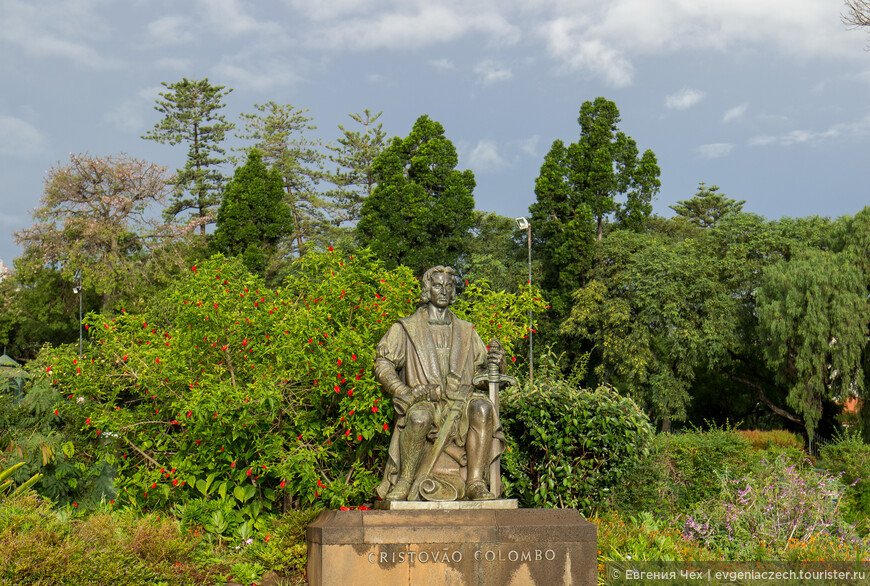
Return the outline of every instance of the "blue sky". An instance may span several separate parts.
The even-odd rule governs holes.
[[[308,109],[322,139],[335,141],[339,125],[353,126],[348,114],[364,110],[383,111],[381,120],[388,135],[406,135],[417,116],[426,114],[442,123],[460,153],[460,167],[475,171],[477,208],[509,216],[526,215],[543,157],[554,139],[574,141],[578,136],[577,115],[581,103],[601,95],[616,102],[622,115],[621,129],[658,155],[663,185],[654,210],[669,217],[671,203],[692,197],[699,181],[718,185],[727,196],[747,201],[745,209],[768,217],[853,214],[868,204],[865,160],[870,152],[870,60],[868,32],[848,29],[840,20],[843,3],[835,0],[263,0],[0,0],[0,256],[8,265],[19,253],[11,234],[31,224],[30,211],[39,204],[46,170],[77,152],[98,156],[123,153],[174,169],[183,164],[185,150],[140,139],[160,118],[153,106],[163,82],[203,78],[233,88],[224,111],[230,122],[268,100]]]

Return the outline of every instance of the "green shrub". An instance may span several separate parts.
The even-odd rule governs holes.
[[[510,447],[503,457],[505,493],[518,499],[523,507],[567,507],[576,508],[588,514],[606,502],[612,489],[624,481],[647,454],[654,433],[647,417],[630,398],[621,396],[614,388],[603,386],[593,390],[578,388],[552,374],[556,370],[542,369],[533,385],[506,389],[501,395],[501,416]]]
[[[870,445],[865,444],[858,433],[845,433],[837,438],[833,444],[823,446],[820,451],[821,462],[819,464],[831,472],[842,475],[842,479],[848,486],[845,501],[843,508],[847,518],[853,521],[863,521],[866,530],[866,519],[870,513]]]
[[[306,528],[320,513],[322,509],[305,509],[296,511],[290,511],[281,516],[274,519],[268,534],[268,541],[264,541],[257,544],[249,550],[247,555],[255,561],[275,572],[299,583],[305,574],[307,561]]]
[[[658,434],[651,440],[648,452],[642,456],[639,462],[611,492],[608,508],[624,514],[634,514],[651,513],[659,517],[665,517],[675,512],[678,499],[673,480],[672,462],[665,450],[667,438],[667,434]]]
[[[718,495],[721,486],[720,479],[723,475],[739,476],[748,472],[756,459],[748,440],[729,427],[714,427],[706,431],[698,429],[672,434],[664,434],[660,437],[662,444],[661,448],[667,459],[664,469],[674,493],[676,509],[680,511],[689,510],[698,503]]]

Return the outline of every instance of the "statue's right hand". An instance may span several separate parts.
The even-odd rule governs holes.
[[[426,400],[429,400],[429,388],[425,385],[420,384],[410,389],[413,398],[413,402],[415,403]]]

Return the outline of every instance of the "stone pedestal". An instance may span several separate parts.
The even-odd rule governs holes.
[[[569,509],[456,509],[450,510],[323,511],[307,529],[308,561],[308,578],[310,586],[446,586],[595,585],[597,577],[596,527],[582,518],[577,511]]]

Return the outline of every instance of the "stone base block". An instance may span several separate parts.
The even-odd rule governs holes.
[[[571,509],[533,509],[497,510],[448,510],[324,511],[307,527],[308,563],[309,586],[518,586],[595,585],[597,580],[596,527]]]

